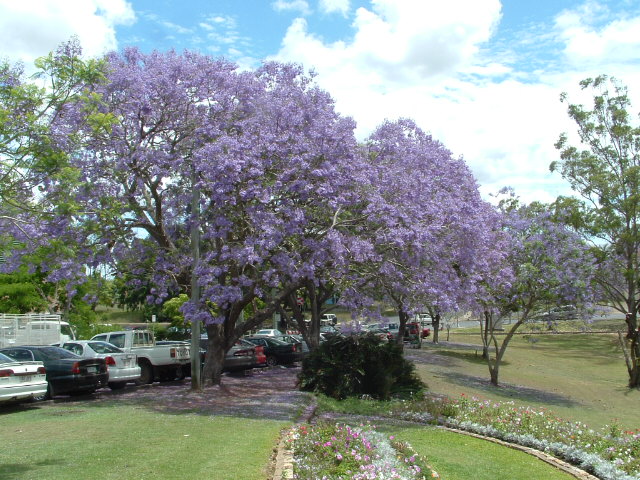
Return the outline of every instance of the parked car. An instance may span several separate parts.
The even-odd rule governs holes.
[[[578,318],[578,309],[573,305],[565,305],[552,308],[548,312],[543,312],[533,317],[534,320],[546,321],[567,320],[574,319]]]
[[[329,338],[329,337],[337,335],[341,335],[341,333],[338,329],[333,326],[329,325],[322,325],[324,326],[320,326],[320,333],[325,335],[325,337]]]
[[[190,344],[186,342],[164,345],[156,343],[154,332],[144,329],[117,331],[102,333],[94,336],[91,340],[98,340],[110,343],[128,353],[136,354],[138,363],[141,368],[141,374],[140,383],[149,384],[157,380],[162,381],[168,381],[185,378],[190,368]]]
[[[419,334],[420,338],[427,338],[431,332],[430,328],[422,326],[419,322],[411,322],[406,324],[405,334],[405,338],[411,339],[412,338],[416,338]]]
[[[106,387],[108,382],[108,372],[105,360],[100,358],[83,358],[65,349],[54,346],[17,346],[0,349],[0,352],[20,362],[42,362],[46,371],[46,378],[48,382],[47,397],[51,398],[61,394],[76,394],[93,393],[99,388]]]
[[[363,332],[366,333],[375,335],[378,337],[382,340],[388,341],[392,339],[393,337],[391,333],[386,329],[377,327],[379,328],[368,328]]]
[[[253,368],[256,361],[256,356],[255,345],[249,342],[243,343],[237,342],[226,352],[223,366],[223,370],[229,372],[247,370]],[[206,335],[202,335],[200,341],[201,362],[204,364],[208,343],[208,339]]]
[[[309,349],[308,345],[301,335],[283,335],[272,337],[287,343],[300,344],[300,348],[302,352],[303,356],[305,356],[309,353],[310,349]]]
[[[329,325],[334,326],[338,323],[338,319],[336,315],[334,314],[329,313],[321,315],[320,324],[323,325]]]
[[[237,344],[253,347],[255,352],[253,360],[252,368],[261,368],[267,366],[267,359],[264,350],[264,346],[254,344],[242,338],[237,341]]]
[[[108,371],[108,385],[113,390],[124,388],[128,382],[134,382],[139,380],[141,376],[141,368],[137,363],[137,356],[133,353],[127,353],[110,343],[101,341],[85,340],[78,341],[62,342],[59,346],[83,358],[103,358],[106,363]]]
[[[46,371],[43,363],[34,361],[26,362],[19,362],[12,358],[0,353],[0,404],[11,402],[16,402],[40,398],[46,395],[48,384],[46,378]]]
[[[278,364],[286,365],[301,360],[303,356],[301,344],[297,344],[287,343],[277,339],[267,336],[249,336],[244,339],[256,345],[264,347],[264,353],[265,353],[268,366],[274,366]]]
[[[397,323],[389,323],[386,328],[390,335],[390,339],[394,339],[398,336],[399,332],[399,324]]]
[[[276,329],[262,329],[257,331],[254,335],[255,336],[277,336],[282,335],[280,331]]]

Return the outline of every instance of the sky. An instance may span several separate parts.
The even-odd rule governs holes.
[[[386,119],[410,118],[470,166],[486,199],[504,187],[511,187],[523,201],[553,201],[559,194],[572,194],[559,173],[550,173],[549,164],[560,157],[553,145],[564,131],[577,143],[576,130],[559,95],[566,91],[571,102],[589,104],[590,98],[579,87],[580,80],[602,74],[615,77],[629,88],[636,125],[640,108],[640,0],[173,0],[0,0],[0,31],[4,32],[0,58],[24,62],[27,70],[34,60],[76,34],[89,57],[135,45],[143,51],[190,50],[235,61],[241,69],[255,68],[265,60],[296,62],[317,73],[317,83],[331,94],[340,113],[356,119],[358,139],[362,140]]]

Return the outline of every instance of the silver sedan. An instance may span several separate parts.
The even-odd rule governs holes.
[[[4,354],[0,353],[0,404],[6,402],[15,402],[33,399],[43,398],[47,392],[48,383],[46,379],[46,373],[43,363],[34,361],[26,362],[19,362]]]
[[[124,388],[127,382],[134,382],[139,380],[141,375],[141,369],[137,362],[137,355],[131,353],[127,353],[110,343],[102,341],[90,340],[75,340],[77,341],[62,342],[58,345],[84,358],[104,358],[107,365],[109,377],[108,382],[109,387],[113,390]]]

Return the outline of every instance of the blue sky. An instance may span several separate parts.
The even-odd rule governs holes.
[[[243,69],[253,68],[266,59],[300,63],[318,73],[317,81],[335,97],[337,110],[356,119],[358,138],[363,138],[385,119],[410,117],[470,165],[485,196],[509,185],[526,201],[537,200],[549,201],[570,191],[559,175],[550,173],[547,166],[559,156],[553,146],[560,133],[575,131],[558,96],[565,90],[573,101],[585,102],[578,88],[579,80],[606,72],[629,86],[632,99],[640,97],[640,0],[307,0],[0,0],[0,27],[4,33],[0,56],[28,64],[74,34],[79,37],[88,55],[99,55],[107,51],[135,45],[144,50],[189,49],[235,61]],[[636,114],[640,109],[640,102],[634,103]]]

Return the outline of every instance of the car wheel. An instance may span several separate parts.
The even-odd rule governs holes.
[[[186,377],[185,370],[182,366],[178,366],[176,369],[175,374],[175,378],[178,380],[182,380]]]
[[[277,360],[275,356],[271,355],[270,355],[266,357],[266,362],[268,367],[272,367],[277,365]]]
[[[53,399],[53,398],[56,394],[53,385],[49,381],[46,394],[45,394],[43,399]]]
[[[141,367],[141,375],[139,380],[141,384],[150,384],[154,382],[154,377],[153,366],[147,361],[139,362],[139,366]]]
[[[126,384],[126,382],[109,382],[108,385],[111,390],[119,390],[125,388]]]

